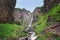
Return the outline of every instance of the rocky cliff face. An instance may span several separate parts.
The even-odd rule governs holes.
[[[22,10],[24,10],[23,15],[23,25],[25,25],[27,27],[29,24],[31,20],[32,15],[31,12],[24,9]]]
[[[44,11],[47,12],[54,6],[58,4],[59,2],[60,4],[60,0],[44,0]]]
[[[27,26],[29,24],[31,15],[32,15],[31,12],[23,8],[24,9],[16,8],[15,8],[13,16],[14,16],[14,21],[18,23],[18,24],[22,24]]]
[[[39,17],[41,13],[41,7],[36,7],[34,11],[33,12],[33,22],[35,22],[39,20]]]
[[[60,3],[60,0],[44,0],[44,13],[47,13],[51,8],[55,6],[59,3]],[[48,22],[47,20],[48,24],[53,21],[53,18],[50,16],[52,15],[48,16]],[[60,11],[59,10],[59,12],[60,12]]]
[[[48,37],[46,40],[55,40],[56,38],[60,38],[60,20],[59,21],[57,20],[57,21],[54,21],[53,17],[51,15],[48,16],[48,20],[47,20],[48,21],[47,24],[51,23],[52,25],[53,21],[56,23],[51,26],[47,28],[47,30],[45,30],[47,34],[47,32],[51,32],[53,35],[55,35],[55,36],[50,36],[50,37]],[[44,11],[45,11],[44,13],[47,13],[52,7],[56,6],[58,3],[60,3],[60,0],[44,0]],[[60,13],[60,10],[57,12],[56,16],[58,13]],[[57,18],[56,18],[57,19]],[[51,22],[52,22],[52,23]],[[49,30],[49,31],[48,31]]]
[[[0,23],[5,23],[14,21],[13,20],[13,13],[16,2],[16,0],[0,0]]]
[[[15,8],[14,11],[13,15],[14,19],[14,20],[16,23],[21,24],[22,20],[23,16],[22,18],[23,14],[22,15],[23,10],[19,8]]]

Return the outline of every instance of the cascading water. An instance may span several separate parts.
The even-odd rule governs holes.
[[[33,14],[32,13],[31,19],[27,28],[26,31],[28,31],[28,35],[30,35],[30,37],[28,37],[28,40],[35,40],[37,38],[37,36],[35,36],[35,32],[32,29],[30,29],[32,24],[32,21],[33,21]],[[30,30],[29,32],[28,30]],[[32,27],[32,28],[34,28]],[[31,30],[32,30],[32,31]]]
[[[26,31],[28,31],[32,24],[33,18],[33,13],[30,18],[30,19],[27,29],[26,27]]]
[[[28,35],[28,37],[25,37],[24,37],[19,40],[26,40],[26,39],[27,38],[27,40],[35,40],[37,37],[35,34],[36,33],[32,30],[33,28],[31,25],[32,25],[33,18],[33,14],[31,14],[30,19],[29,23],[28,21],[29,24],[27,25],[26,32],[29,32],[27,33]],[[32,28],[32,29],[31,29],[31,28]]]

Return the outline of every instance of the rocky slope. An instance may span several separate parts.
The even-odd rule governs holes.
[[[23,10],[19,8],[15,8],[14,11],[13,15],[14,19],[14,23],[15,22],[19,24],[21,24],[22,20],[23,17],[21,16],[23,16],[22,13]]]
[[[59,2],[60,4],[60,0],[44,0],[44,13],[48,13],[55,5],[56,7]],[[48,24],[53,21],[53,18],[50,16],[52,15],[48,16],[48,22],[47,20]],[[60,11],[57,12],[60,13]]]
[[[0,0],[0,23],[5,23],[14,21],[13,20],[13,13],[16,2],[16,0]]]
[[[13,16],[14,16],[14,21],[19,24],[21,24],[27,26],[28,26],[31,20],[31,16],[32,16],[31,12],[23,8],[24,9],[16,8],[15,8]]]
[[[33,23],[39,20],[39,17],[41,13],[42,12],[41,7],[36,7],[33,12]]]
[[[44,11],[47,12],[53,7],[57,5],[59,2],[60,4],[60,0],[44,0]]]
[[[37,38],[37,40],[55,40],[56,39],[56,40],[60,40],[59,38],[60,38],[59,34],[60,35],[60,16],[59,16],[60,14],[59,13],[60,13],[60,4],[59,4],[60,0],[44,0],[44,6],[42,7],[43,8],[43,11],[39,8],[38,9],[40,9],[41,11],[39,12],[38,11],[34,11],[35,14],[34,14],[34,17],[35,17],[34,20],[37,20],[35,21],[36,23],[33,24],[33,26],[35,28],[35,31],[37,35],[41,35]],[[42,11],[42,14],[41,14],[41,11]],[[43,11],[46,11],[43,13]],[[38,19],[38,17],[41,17]],[[45,28],[47,28],[47,30]],[[43,31],[43,32],[40,31]],[[35,9],[35,10],[37,10]],[[45,14],[45,13],[47,13]],[[44,7],[44,8],[43,7]],[[38,14],[39,13],[39,14]],[[36,21],[37,21],[37,22]],[[44,31],[45,30],[45,31]],[[42,34],[41,34],[42,33]]]

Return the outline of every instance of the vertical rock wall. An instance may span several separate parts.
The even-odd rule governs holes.
[[[39,17],[41,13],[42,12],[41,7],[36,7],[33,12],[33,23],[34,23],[39,20]]]
[[[44,11],[47,12],[54,6],[58,4],[56,3],[60,3],[60,0],[44,0]]]
[[[13,20],[13,12],[15,7],[16,1],[17,0],[0,0],[0,23],[5,23],[14,21]]]

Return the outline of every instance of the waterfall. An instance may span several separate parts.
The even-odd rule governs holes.
[[[30,29],[32,24],[33,18],[33,13],[31,16],[31,19],[28,26],[26,30],[27,31],[28,31],[28,34],[29,35],[31,36],[27,38],[29,39],[27,40],[35,40],[37,37],[34,31],[31,29]],[[30,31],[27,30],[32,30],[33,31]],[[33,27],[32,26],[32,28],[33,28]]]
[[[34,31],[28,31],[33,29],[29,29],[34,27],[30,26],[32,25],[33,18],[33,14],[31,14],[28,26],[26,29],[26,30],[28,33],[27,32],[28,37],[24,37],[18,40],[36,40],[37,38],[37,37]]]
[[[31,16],[27,29],[26,27],[26,31],[28,31],[32,24],[33,19],[33,15],[31,15]]]

